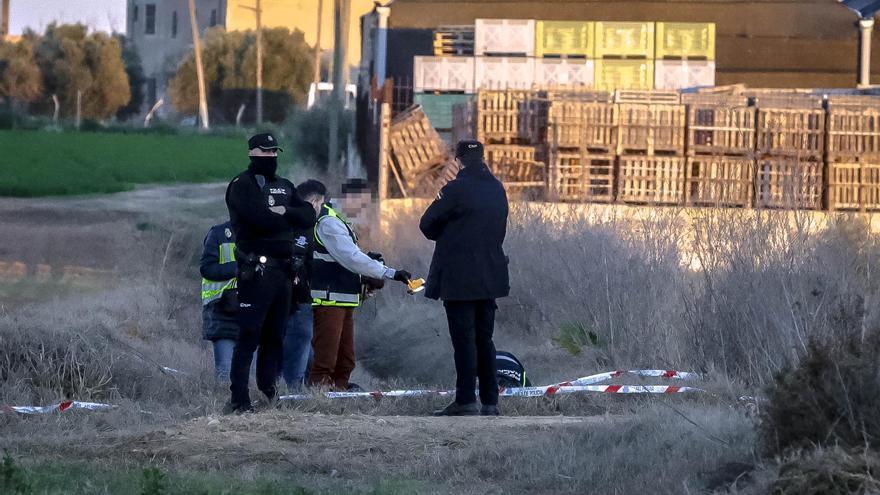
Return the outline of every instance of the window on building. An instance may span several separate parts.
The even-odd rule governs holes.
[[[139,6],[137,5],[136,4],[133,8],[132,20],[136,23],[138,21],[139,13]]]
[[[145,7],[145,34],[151,35],[156,33],[156,4],[147,4]]]
[[[210,14],[210,18],[209,27],[213,27],[217,25],[217,11],[216,9],[212,9]]]
[[[171,33],[172,38],[176,38],[177,37],[178,27],[178,18],[177,11],[172,12]]]

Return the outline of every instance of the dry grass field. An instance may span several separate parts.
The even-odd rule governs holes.
[[[222,186],[174,186],[82,199],[0,199],[0,261],[51,266],[48,277],[29,269],[24,276],[0,281],[0,405],[52,404],[64,398],[117,404],[119,408],[105,413],[75,412],[38,416],[0,415],[0,447],[9,453],[0,481],[22,493],[505,493],[768,493],[790,455],[766,456],[759,441],[765,401],[740,401],[741,396],[765,397],[775,374],[802,359],[811,342],[876,333],[880,327],[877,240],[862,218],[840,215],[818,230],[776,216],[746,217],[737,210],[708,213],[700,221],[684,223],[675,209],[659,209],[651,219],[611,218],[588,223],[574,216],[550,222],[530,208],[513,208],[506,248],[511,257],[512,295],[500,304],[496,343],[522,358],[533,382],[543,384],[613,369],[660,368],[702,372],[704,393],[648,397],[595,395],[503,400],[504,418],[435,419],[427,416],[443,399],[339,401],[315,399],[244,417],[218,416],[227,392],[213,382],[208,344],[201,341],[197,262],[205,230],[223,217]],[[376,388],[409,386],[448,387],[455,381],[442,306],[392,286],[358,311],[359,383]],[[402,210],[391,220],[390,231],[375,246],[392,264],[425,275],[432,246],[417,235],[417,216]],[[87,267],[101,276],[63,281],[64,266]],[[859,457],[837,457],[842,465],[858,464]],[[875,479],[877,474],[866,467],[860,479]]]

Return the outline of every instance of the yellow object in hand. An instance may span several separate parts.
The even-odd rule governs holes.
[[[425,288],[425,280],[421,278],[416,279],[411,279],[407,284],[407,292],[410,294],[414,294],[423,291]]]

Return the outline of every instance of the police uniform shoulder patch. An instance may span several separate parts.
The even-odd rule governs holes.
[[[232,237],[232,232],[230,228],[225,228],[224,231],[224,233],[227,239],[231,239]]]

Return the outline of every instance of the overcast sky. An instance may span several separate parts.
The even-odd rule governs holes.
[[[19,36],[27,27],[42,32],[48,24],[56,21],[60,23],[69,23],[80,22],[95,30],[125,32],[126,0],[11,0],[10,13],[10,34]]]

